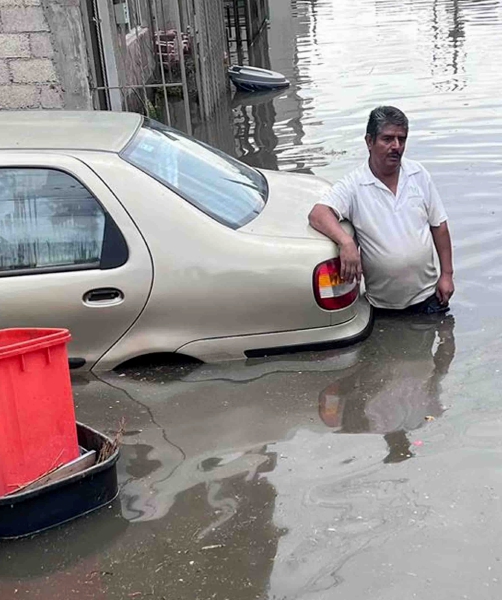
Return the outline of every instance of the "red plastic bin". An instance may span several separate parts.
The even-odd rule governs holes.
[[[0,497],[54,469],[78,457],[79,453],[73,400],[66,345],[72,337],[67,329],[16,328],[0,330]]]

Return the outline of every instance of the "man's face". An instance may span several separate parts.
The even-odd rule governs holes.
[[[366,141],[370,156],[370,160],[374,167],[385,172],[392,172],[400,167],[402,156],[405,150],[407,135],[405,128],[393,125],[386,125],[377,136],[375,142],[367,134]]]

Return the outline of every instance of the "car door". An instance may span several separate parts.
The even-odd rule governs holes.
[[[133,324],[144,308],[152,286],[153,270],[150,253],[142,236],[122,205],[105,184],[94,172],[77,158],[61,154],[0,152],[0,328],[25,327],[67,327],[73,336],[68,348],[71,365],[89,369]]]

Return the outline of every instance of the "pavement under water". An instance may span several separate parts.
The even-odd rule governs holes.
[[[368,111],[380,102],[399,105],[410,117],[409,155],[427,165],[446,204],[454,241],[457,290],[450,315],[377,320],[372,336],[366,342],[341,350],[214,365],[151,366],[97,376],[75,375],[73,382],[78,419],[108,433],[114,431],[123,417],[126,423],[119,466],[120,497],[107,508],[34,538],[0,543],[0,597],[49,599],[290,600],[500,599],[502,592],[502,499],[502,345],[501,196],[502,82],[502,4],[497,0],[272,0],[268,43],[256,50],[255,63],[284,73],[293,82],[289,89],[263,102],[239,97],[230,105],[232,150],[246,162],[262,167],[311,172],[333,180],[365,159],[364,129]]]

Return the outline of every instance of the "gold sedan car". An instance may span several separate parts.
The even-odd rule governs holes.
[[[0,327],[62,327],[70,329],[73,339],[69,346],[70,363],[74,368],[104,370],[113,368],[129,359],[155,353],[176,353],[210,362],[345,345],[369,335],[373,313],[356,285],[340,281],[336,245],[308,226],[307,213],[330,184],[314,176],[256,170],[171,128],[133,113],[91,112],[2,112],[0,116],[0,280],[1,290]]]

